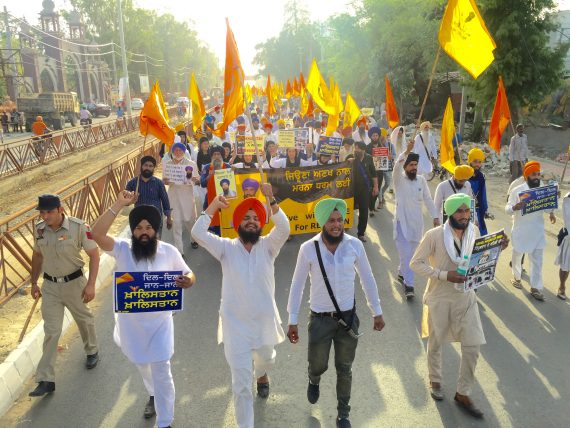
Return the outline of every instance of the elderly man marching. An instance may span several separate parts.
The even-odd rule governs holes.
[[[288,302],[289,322],[288,336],[291,343],[297,343],[299,339],[298,328],[298,313],[307,276],[310,275],[310,305],[311,313],[308,328],[308,366],[309,379],[307,398],[311,404],[317,403],[320,393],[319,387],[321,376],[327,369],[331,344],[334,344],[337,379],[336,389],[338,404],[337,427],[347,428],[351,426],[349,419],[352,378],[352,367],[358,342],[359,319],[356,313],[354,281],[357,272],[373,317],[373,330],[381,331],[385,324],[383,319],[377,287],[363,244],[359,240],[344,233],[344,220],[346,216],[347,208],[345,200],[331,198],[320,201],[315,207],[315,218],[323,231],[301,245],[293,278]]]
[[[462,193],[467,195],[473,197],[470,183],[468,180],[472,177],[474,172],[473,168],[467,165],[459,165],[455,167],[453,176],[449,179],[442,182],[437,186],[434,199],[434,203],[439,215],[440,222],[444,222],[448,218],[443,211],[444,201],[453,194]]]
[[[424,309],[422,323],[422,337],[428,337],[427,352],[431,396],[437,401],[445,399],[442,387],[442,346],[445,341],[461,342],[461,357],[460,372],[454,401],[472,416],[480,419],[484,413],[476,407],[470,397],[475,379],[474,375],[481,345],[486,343],[480,319],[476,295],[473,291],[463,292],[462,285],[466,278],[457,272],[457,267],[464,256],[471,253],[475,239],[479,236],[479,231],[470,221],[470,196],[459,193],[449,197],[443,205],[448,218],[445,224],[430,230],[425,234],[411,261],[411,268],[419,275],[429,278],[424,297]],[[503,248],[507,245],[508,241],[504,241]]]
[[[257,393],[262,398],[267,398],[269,394],[269,383],[267,372],[273,366],[276,354],[274,347],[285,338],[275,300],[274,262],[289,235],[290,228],[288,219],[273,196],[271,184],[263,183],[260,190],[270,203],[274,227],[267,236],[261,237],[262,230],[267,221],[265,207],[258,199],[251,197],[243,200],[236,208],[233,214],[233,225],[239,237],[234,239],[222,238],[208,232],[212,217],[221,209],[225,209],[230,206],[223,196],[216,197],[198,219],[192,231],[193,238],[221,263],[223,275],[218,341],[224,343],[224,353],[231,370],[233,398],[238,428],[254,428],[254,419],[252,385],[252,361],[257,381]]]
[[[513,274],[512,285],[518,289],[522,289],[521,277],[522,271],[522,258],[524,253],[529,254],[530,264],[530,294],[539,301],[544,301],[542,273],[543,253],[546,245],[544,221],[544,213],[539,211],[522,215],[525,202],[520,199],[519,195],[524,192],[541,186],[541,164],[536,161],[528,161],[523,168],[523,175],[526,181],[512,190],[505,208],[506,214],[511,214],[513,218],[512,237],[513,248],[511,261]],[[549,215],[552,225],[557,221],[553,211],[549,211]]]
[[[400,155],[394,167],[393,180],[396,196],[396,212],[394,218],[394,237],[399,255],[398,280],[403,283],[405,297],[409,300],[415,296],[414,287],[414,273],[410,268],[409,263],[422,237],[424,224],[422,214],[422,203],[425,204],[433,220],[433,225],[436,226],[440,224],[439,216],[435,207],[426,179],[418,173],[418,165],[419,155],[412,152],[414,142],[409,142],[406,151]]]

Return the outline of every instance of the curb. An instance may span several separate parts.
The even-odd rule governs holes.
[[[11,407],[14,402],[19,399],[23,391],[25,385],[34,374],[42,354],[44,334],[44,323],[42,319],[31,331],[26,334],[22,342],[8,356],[4,362],[0,364],[0,417],[2,417]],[[96,289],[100,288],[102,283],[106,282],[112,275],[115,267],[115,259],[104,252],[100,258],[99,270],[96,282]],[[72,316],[66,308],[65,310],[62,328],[62,336],[73,322]],[[130,237],[130,230],[128,224],[118,237]]]

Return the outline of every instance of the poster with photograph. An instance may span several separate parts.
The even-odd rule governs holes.
[[[372,149],[372,153],[374,166],[377,171],[389,171],[389,151],[388,147],[377,147]]]
[[[221,169],[215,170],[214,182],[217,196],[223,196],[227,199],[237,198],[237,194],[235,176],[233,169],[228,168]]]
[[[469,260],[469,266],[466,277],[467,278],[463,285],[463,291],[466,292],[476,289],[494,280],[496,267],[501,250],[502,242],[505,236],[504,230],[480,237],[475,240],[471,256]]]

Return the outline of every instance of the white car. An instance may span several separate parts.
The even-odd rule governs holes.
[[[132,98],[131,101],[131,108],[135,110],[139,110],[143,109],[144,105],[144,103],[141,98]]]

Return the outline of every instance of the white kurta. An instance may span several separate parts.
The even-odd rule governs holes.
[[[427,142],[425,137],[422,143],[422,134],[420,133],[415,136],[413,152],[419,155],[418,168],[417,174],[420,175],[427,174],[433,171],[433,165],[431,161],[430,157],[437,158],[437,149],[433,135],[429,132]]]
[[[289,218],[280,210],[271,217],[275,226],[268,235],[261,237],[249,253],[245,248],[239,238],[232,239],[219,237],[208,232],[211,217],[201,214],[192,231],[192,235],[197,242],[220,261],[223,275],[219,325],[218,330],[218,342],[223,343],[230,354],[236,354],[267,346],[273,346],[283,341],[285,337],[275,299],[275,283],[274,262],[290,233]]]
[[[194,221],[196,216],[196,210],[194,202],[194,186],[191,182],[187,184],[168,184],[168,195],[173,214],[175,220],[185,222]],[[200,173],[197,164],[193,161],[185,158],[177,164],[181,165],[192,166],[192,178],[200,178]],[[174,163],[171,159],[169,162]]]
[[[135,364],[144,364],[169,360],[174,352],[174,332],[172,311],[120,314],[115,314],[114,340],[128,359]],[[181,255],[175,247],[159,240],[156,254],[153,259],[147,259],[136,262],[131,252],[131,244],[128,240],[115,238],[114,248],[109,254],[116,259],[116,271],[123,272],[182,271],[185,275],[191,272]]]
[[[555,265],[559,265],[561,270],[568,272],[570,269],[570,238],[568,235],[564,237],[562,242],[558,248],[557,255],[555,259]],[[564,224],[564,228],[568,229],[570,226],[570,192],[563,198],[562,205]]]
[[[418,174],[415,180],[410,180],[406,175],[403,166],[406,157],[405,153],[402,153],[395,164],[393,174],[393,181],[396,197],[396,213],[394,217],[394,239],[396,239],[397,229],[397,224],[399,221],[403,235],[407,241],[420,242],[423,236],[424,224],[422,212],[422,203],[425,204],[432,218],[437,218],[438,214],[433,201],[427,182],[424,177]]]
[[[513,220],[512,235],[511,239],[514,250],[520,253],[531,253],[535,250],[545,248],[546,244],[544,222],[544,211],[539,211],[522,216],[522,210],[515,211],[511,208],[520,201],[519,194],[520,193],[530,189],[526,182],[516,187],[511,192],[505,208],[505,212],[512,215]]]
[[[456,193],[460,193],[465,194],[473,198],[473,194],[470,182],[466,181],[464,185],[461,189],[457,189],[454,183],[452,183],[453,178],[441,182],[437,187],[434,198],[434,203],[439,216],[440,222],[443,222],[443,206],[447,198],[448,198]]]
[[[360,134],[358,128],[357,130],[353,132],[352,137],[355,142],[362,141],[367,145],[369,145],[371,141],[369,136],[367,132],[365,132],[363,138]]]

